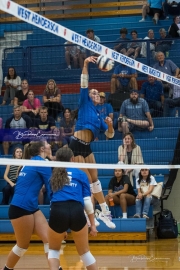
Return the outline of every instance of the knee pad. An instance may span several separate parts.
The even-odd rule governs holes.
[[[49,252],[49,243],[44,243],[44,252],[47,253]]]
[[[54,259],[54,258],[59,260],[60,254],[60,250],[55,250],[49,249],[48,258],[48,259],[52,259],[50,258]]]
[[[96,261],[94,257],[89,250],[88,252],[80,256],[80,257],[83,262],[85,266],[86,267],[87,267],[95,263]]]
[[[13,248],[12,250],[17,256],[22,257],[27,250],[28,249],[25,249],[18,247],[17,243]]]
[[[92,183],[92,193],[98,193],[102,191],[102,188],[101,183],[98,179],[96,182]]]

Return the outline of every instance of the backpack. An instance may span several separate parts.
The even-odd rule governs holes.
[[[157,234],[158,238],[164,239],[173,238],[177,238],[178,234],[178,231],[177,222],[173,217],[172,212],[166,209],[164,209],[160,214],[159,221],[157,227]]]

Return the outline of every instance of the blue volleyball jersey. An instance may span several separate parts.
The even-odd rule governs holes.
[[[107,124],[104,121],[100,115],[99,110],[98,112],[97,106],[94,105],[90,97],[89,96],[89,92],[88,88],[81,88],[80,91],[80,101],[79,106],[78,119],[76,123],[75,130],[75,131],[84,130],[88,129],[91,130],[94,136],[94,139],[98,136],[100,131],[106,131],[108,128]]]
[[[51,196],[51,202],[58,202],[72,200],[80,202],[84,207],[84,202],[83,198],[89,196],[91,196],[90,187],[90,186],[86,173],[79,169],[75,168],[67,168],[68,178],[69,176],[70,183],[63,186],[63,188],[55,192],[52,192]]]
[[[51,176],[52,172],[51,167],[25,166],[21,169],[21,170],[19,174],[15,188],[15,191],[11,204],[20,207],[29,211],[34,211],[39,208],[38,207],[38,198],[40,190],[45,183],[46,190],[48,194],[50,193],[49,180]],[[43,158],[39,156],[35,156],[31,160],[39,160],[47,162]]]

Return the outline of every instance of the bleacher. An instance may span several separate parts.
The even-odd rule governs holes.
[[[39,29],[34,26],[23,23],[17,24],[2,24],[6,32],[15,31],[32,31],[32,34],[28,35],[26,40],[22,40],[19,46],[10,51],[5,50],[5,57],[3,61],[3,70],[5,75],[9,66],[15,66],[18,74],[23,78],[27,78],[31,87],[35,92],[37,97],[42,101],[42,93],[48,79],[52,78],[56,80],[62,92],[62,101],[64,106],[73,109],[77,108],[79,96],[79,82],[81,70],[65,70],[64,47],[65,40]],[[160,164],[166,165],[170,164],[172,160],[180,124],[180,118],[158,118],[154,119],[155,129],[151,132],[133,132],[137,144],[141,146],[143,157],[146,164]],[[105,45],[112,48],[115,40],[119,37],[119,29],[125,26],[130,34],[130,30],[137,29],[139,37],[144,38],[147,34],[148,29],[153,29],[155,33],[155,38],[159,37],[158,30],[162,27],[167,30],[172,21],[160,21],[158,26],[154,26],[150,19],[143,23],[139,23],[140,16],[105,18],[92,20],[88,19],[81,20],[61,21],[57,22],[85,36],[86,28],[93,28],[96,34],[102,41]],[[128,219],[120,219],[121,214],[120,207],[115,207],[115,215],[113,209],[111,209],[117,229],[113,230],[108,229],[102,222],[98,228],[99,233],[98,240],[146,240],[146,219],[132,219],[135,212],[134,205],[128,208]],[[118,163],[118,146],[122,144],[122,135],[116,130],[115,137],[111,140],[105,141],[105,134],[100,134],[98,142],[93,142],[92,147],[97,163],[114,164]],[[110,80],[112,72],[104,73],[99,70],[95,67],[90,67],[90,81],[93,86],[95,82],[98,88],[108,93],[110,90]],[[10,222],[8,219],[8,206],[0,206],[0,241],[9,240],[14,240],[13,230]],[[113,174],[112,168],[98,169],[99,178],[102,183],[104,194],[107,194],[108,183]],[[180,64],[180,56],[176,54],[180,47],[180,41],[175,41],[169,53],[169,58],[178,65]],[[2,106],[0,109],[0,116],[5,124],[6,119],[12,114],[12,106]],[[158,182],[164,181],[164,176],[168,176],[168,169],[158,170],[153,169],[152,172]],[[0,166],[0,201],[2,197],[2,189],[5,183],[3,175],[6,166]],[[47,219],[49,215],[49,205],[40,206]],[[138,81],[139,83],[147,77],[143,74],[138,74]],[[153,207],[150,208],[149,216],[153,219]],[[147,64],[147,59],[142,58],[138,58],[139,61]],[[1,158],[5,157],[1,147],[0,152]],[[153,64],[155,60],[149,59],[149,64]],[[115,120],[117,120],[117,114],[114,114]],[[37,240],[38,238],[34,236],[33,239]],[[172,116],[175,115],[173,110]]]

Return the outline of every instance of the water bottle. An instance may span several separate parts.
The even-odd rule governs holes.
[[[180,116],[178,114],[178,110],[176,110],[175,117],[176,117]]]
[[[110,206],[114,206],[114,203],[113,198],[109,198],[109,202]]]

